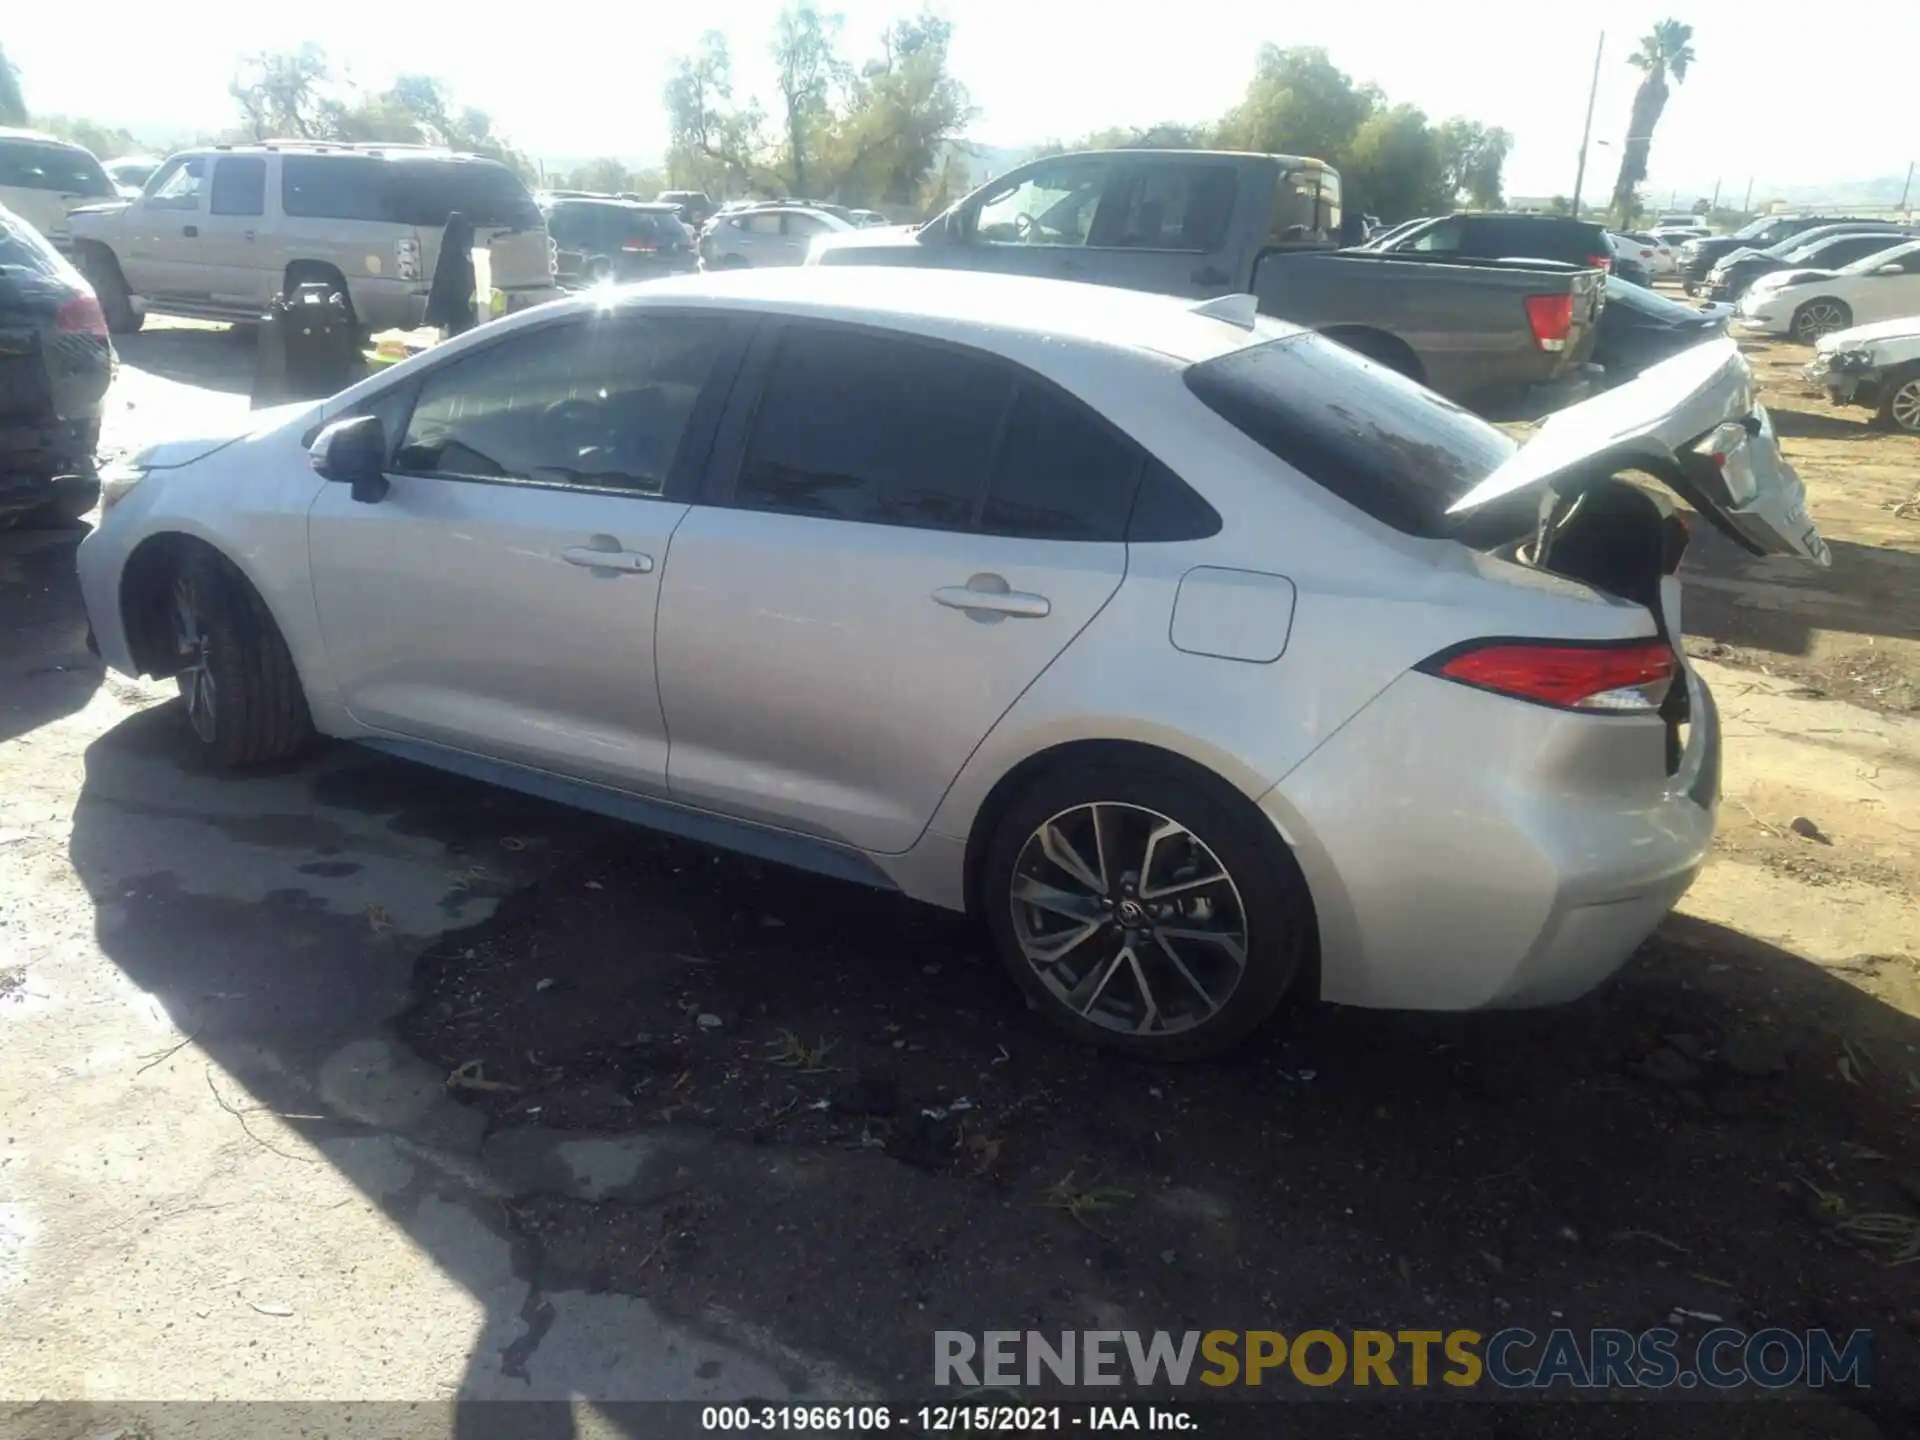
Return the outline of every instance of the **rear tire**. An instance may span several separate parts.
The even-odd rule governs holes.
[[[80,269],[92,287],[99,302],[110,334],[117,335],[137,333],[144,325],[145,316],[134,307],[130,289],[115,256],[103,247],[91,243],[81,248],[78,255]]]
[[[1884,379],[1880,387],[1881,397],[1875,419],[1882,427],[1910,434],[1920,434],[1920,364],[1911,364],[1895,370]]]
[[[1113,1051],[1170,1063],[1216,1055],[1238,1044],[1274,1011],[1314,950],[1315,921],[1305,881],[1279,833],[1236,791],[1202,772],[1167,763],[1122,758],[1070,761],[1044,772],[1007,806],[987,844],[978,896],[1002,959],[1035,1008],[1075,1037]]]
[[[1847,328],[1853,323],[1850,309],[1844,302],[1827,297],[1817,297],[1802,304],[1793,315],[1790,328],[1793,338],[1803,344],[1811,345],[1824,336]]]
[[[188,727],[205,752],[223,767],[236,768],[293,758],[314,743],[315,735],[303,689],[281,633],[253,586],[223,558],[202,549],[178,568],[165,594],[177,683],[186,707]]]

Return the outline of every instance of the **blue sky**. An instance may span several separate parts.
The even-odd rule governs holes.
[[[1103,6],[1031,0],[945,0],[956,29],[954,65],[981,110],[971,137],[1011,147],[1121,124],[1213,117],[1240,95],[1260,42],[1324,45],[1343,68],[1440,118],[1457,112],[1509,128],[1518,138],[1507,172],[1510,193],[1540,195],[1570,191],[1595,41],[1608,31],[1598,106],[1588,194],[1610,185],[1637,75],[1623,58],[1654,20],[1676,14],[1694,25],[1699,65],[1670,102],[1654,151],[1649,198],[1664,204],[1663,189],[1708,191],[1717,179],[1737,202],[1752,175],[1756,190],[1901,173],[1920,146],[1912,111],[1920,10],[1905,0],[1858,0],[1844,8],[1845,36],[1824,47],[1819,10],[1720,0],[1582,6],[1509,0],[1344,0],[1328,7],[1230,3],[1226,0],[1130,0]],[[659,90],[671,58],[712,27],[730,35],[743,89],[764,94],[771,86],[765,44],[780,0],[718,0],[660,5],[545,8],[498,2],[466,8],[472,23],[447,34],[437,6],[380,0],[334,0],[325,7],[204,0],[190,8],[122,5],[88,12],[113,43],[82,43],[66,6],[11,5],[1,41],[22,71],[30,106],[176,135],[233,123],[225,87],[240,53],[319,39],[360,83],[376,87],[404,68],[442,76],[462,99],[492,111],[502,131],[534,156],[657,156],[666,142]],[[847,53],[857,58],[913,0],[842,0]],[[584,16],[557,45],[542,30],[548,16]]]

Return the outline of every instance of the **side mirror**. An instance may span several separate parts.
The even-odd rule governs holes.
[[[384,471],[387,455],[387,444],[382,423],[377,416],[361,415],[336,421],[321,430],[310,450],[310,460],[314,470],[328,481],[350,484],[353,501],[366,504],[377,503],[385,498],[391,486]]]

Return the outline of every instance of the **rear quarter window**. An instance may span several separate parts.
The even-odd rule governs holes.
[[[1512,454],[1516,445],[1499,430],[1451,402],[1327,339],[1299,334],[1251,346],[1191,366],[1184,374],[1187,388],[1211,410],[1271,454],[1362,512],[1402,533],[1427,538],[1453,537],[1457,531],[1444,512]]]

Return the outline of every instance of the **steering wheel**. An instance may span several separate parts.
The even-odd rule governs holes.
[[[1040,226],[1033,216],[1024,212],[1016,215],[1013,224],[1016,238],[1022,243],[1032,243],[1034,238],[1039,232]]]

